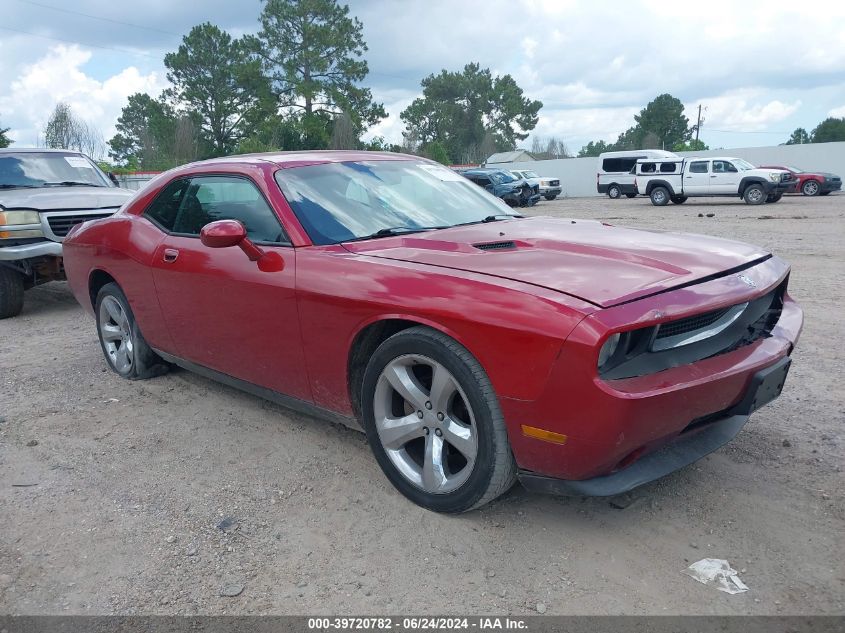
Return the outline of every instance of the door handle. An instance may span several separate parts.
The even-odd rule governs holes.
[[[712,175],[709,177],[713,178],[717,177],[716,175]]]
[[[175,249],[165,248],[163,254],[163,261],[167,263],[171,263],[175,262],[179,255],[179,251]]]

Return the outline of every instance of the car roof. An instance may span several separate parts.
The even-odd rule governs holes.
[[[485,175],[493,173],[509,173],[509,170],[502,168],[474,168],[461,172],[464,174],[472,174]]]
[[[431,162],[422,157],[392,152],[380,152],[357,150],[305,150],[297,151],[273,152],[233,155],[190,163],[192,167],[201,166],[211,166],[223,164],[242,163],[254,164],[261,163],[273,163],[280,167],[308,164],[319,164],[345,162],[381,160],[410,160]]]
[[[85,155],[78,151],[70,149],[50,148],[19,147],[19,148],[8,147],[0,149],[0,154],[13,153],[49,153],[66,154],[68,153]]]

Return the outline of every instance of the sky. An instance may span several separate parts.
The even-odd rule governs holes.
[[[667,92],[681,99],[692,123],[701,104],[704,120],[700,138],[713,149],[782,144],[797,126],[810,130],[827,116],[845,116],[845,1],[817,0],[809,11],[801,3],[776,0],[692,1],[629,0],[349,0],[350,11],[363,22],[370,73],[365,82],[390,116],[367,132],[367,137],[379,135],[400,143],[403,126],[398,114],[420,93],[420,79],[444,69],[456,70],[473,61],[497,74],[511,74],[528,97],[544,102],[538,125],[531,134],[542,138],[557,137],[574,153],[590,140],[612,141],[634,123],[633,116],[655,96]],[[99,128],[108,140],[128,96],[138,91],[157,96],[168,85],[162,59],[194,25],[208,20],[236,36],[257,31],[261,0],[146,0],[142,4],[97,0],[0,0],[0,124],[18,146],[38,146],[50,113],[58,100],[68,102],[79,115]]]

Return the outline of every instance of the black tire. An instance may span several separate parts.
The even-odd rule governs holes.
[[[392,484],[408,499],[425,508],[442,513],[461,513],[485,505],[510,489],[516,480],[516,466],[510,447],[503,417],[497,398],[486,372],[468,350],[449,337],[428,327],[414,327],[395,334],[380,345],[368,362],[363,381],[361,396],[363,423],[369,443],[379,465]],[[433,360],[448,370],[462,391],[474,419],[474,429],[477,436],[477,455],[467,479],[457,489],[440,494],[427,492],[406,478],[388,456],[379,436],[375,420],[375,399],[383,370],[391,363],[407,355],[417,355]]]
[[[757,183],[752,183],[743,191],[743,199],[747,204],[754,205],[765,204],[767,197],[767,195],[762,185]]]
[[[670,200],[670,193],[666,187],[658,186],[653,189],[650,193],[650,197],[651,201],[654,206],[664,206],[668,204]]]
[[[128,301],[121,288],[115,283],[107,283],[98,292],[95,303],[95,314],[98,336],[105,359],[110,369],[122,377],[131,380],[146,379],[162,375],[168,371],[169,367],[148,345],[139,329]],[[128,340],[131,344],[131,361],[127,367],[119,368],[116,363],[115,356],[111,354],[103,337],[103,330],[102,326],[104,318],[103,302],[110,298],[119,303],[127,318],[129,335]]]
[[[18,315],[22,311],[24,300],[24,278],[22,274],[3,265],[0,265],[0,319],[10,318]]]
[[[546,195],[544,196],[547,201],[552,201],[556,199],[557,195],[556,194],[554,195]]]
[[[830,194],[832,192],[830,191],[822,191],[818,194],[821,196],[826,196]]]
[[[776,194],[772,194],[767,197],[766,202],[767,203],[775,203],[781,200],[781,199],[783,195],[782,193],[778,193]]]
[[[637,193],[628,193],[626,194],[625,194],[627,198],[632,199],[636,197],[637,195]]]
[[[616,184],[611,184],[608,188],[607,193],[608,197],[612,199],[618,199],[622,196],[621,188]]]
[[[806,196],[814,196],[819,195],[821,188],[820,183],[816,180],[812,179],[808,179],[802,184],[801,189],[802,194]]]
[[[671,202],[675,204],[682,204],[686,202],[688,198],[685,196],[674,196],[671,198]]]

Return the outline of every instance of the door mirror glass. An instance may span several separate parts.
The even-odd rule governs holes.
[[[235,220],[217,220],[206,225],[201,229],[200,236],[202,244],[210,248],[222,248],[238,246],[243,242],[246,237],[246,230],[242,224]]]

